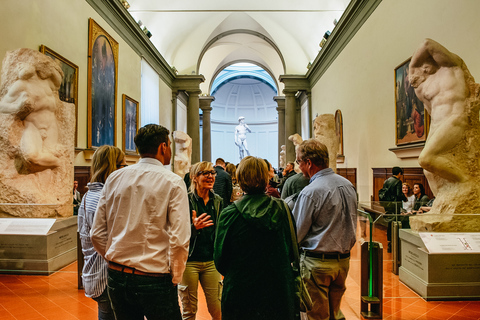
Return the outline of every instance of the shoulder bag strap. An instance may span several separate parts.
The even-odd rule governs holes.
[[[290,210],[287,204],[282,200],[283,203],[285,207],[289,223],[291,239],[292,243],[292,248],[294,256],[294,268],[297,272],[299,269],[299,257],[298,244],[295,230],[294,228]]]

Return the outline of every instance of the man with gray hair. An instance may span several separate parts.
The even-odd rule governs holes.
[[[312,310],[307,312],[308,319],[317,320],[346,319],[340,309],[341,300],[346,288],[345,284],[349,268],[350,250],[355,244],[357,199],[356,191],[353,185],[346,179],[336,174],[329,166],[329,156],[327,147],[316,139],[310,139],[302,142],[296,149],[296,161],[303,174],[310,179],[310,184],[300,192],[293,211],[297,228],[297,237],[301,251],[301,271],[308,290],[314,303]],[[322,272],[314,271],[322,269]]]

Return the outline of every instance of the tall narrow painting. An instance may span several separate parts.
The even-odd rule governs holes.
[[[138,130],[139,126],[139,103],[133,99],[124,94],[122,95],[123,107],[123,140],[124,142],[123,149],[126,154],[137,154],[135,145],[134,138]]]
[[[414,89],[411,85],[408,76],[408,71],[411,58],[404,62],[395,69],[395,99],[396,121],[396,146],[404,145],[426,141],[426,137],[428,132],[428,125],[429,117],[424,108],[423,102],[416,96]]]
[[[118,43],[92,19],[89,19],[88,77],[88,146],[93,148],[105,145],[116,145],[115,127],[116,119],[116,108],[118,65]]]
[[[338,141],[338,151],[337,155],[339,156],[343,156],[344,155],[343,138],[343,118],[342,113],[340,109],[337,109],[335,113],[335,126],[336,134]]]
[[[77,137],[78,115],[78,66],[44,45],[40,45],[40,52],[48,56],[59,63],[64,74],[62,82],[58,91],[60,100],[69,103],[75,104],[76,127],[75,128],[75,145],[77,145]]]

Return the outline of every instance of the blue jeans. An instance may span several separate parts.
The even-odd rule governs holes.
[[[98,308],[98,320],[115,320],[115,318],[110,299],[108,295],[107,288],[105,288],[105,289],[101,295],[92,299],[97,302]]]
[[[163,277],[155,277],[130,274],[108,269],[108,293],[110,297],[115,315],[117,320],[144,320],[144,316],[149,320],[181,320],[181,316],[177,293],[177,287],[172,283],[172,279],[170,275]]]

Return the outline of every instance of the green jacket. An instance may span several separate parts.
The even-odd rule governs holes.
[[[215,243],[214,259],[217,270],[224,276],[224,284],[222,296],[222,320],[266,319],[287,320],[298,319],[298,306],[295,294],[294,275],[291,265],[293,259],[292,242],[287,214],[291,214],[286,208],[284,202],[280,199],[270,197],[263,194],[245,196],[223,210],[218,221]]]

